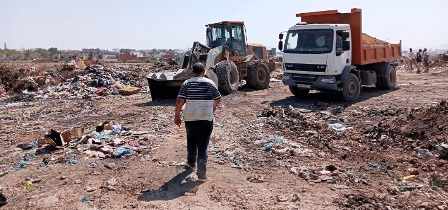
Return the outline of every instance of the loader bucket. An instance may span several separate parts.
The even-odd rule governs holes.
[[[173,99],[177,97],[179,91],[181,86],[184,81],[185,80],[174,80],[173,77],[174,73],[165,73],[163,74],[162,78],[160,73],[157,74],[151,74],[147,76],[148,83],[151,95],[152,100],[154,101],[162,99]]]

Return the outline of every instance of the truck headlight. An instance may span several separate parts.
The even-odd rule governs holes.
[[[320,82],[325,83],[333,84],[336,83],[336,77],[334,76],[322,76],[324,77],[320,77]]]
[[[326,65],[318,65],[316,66],[317,70],[324,71],[326,70]]]

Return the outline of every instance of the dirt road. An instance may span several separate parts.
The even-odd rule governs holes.
[[[3,149],[0,153],[0,172],[4,172],[0,178],[0,185],[9,202],[2,209],[345,209],[448,209],[447,161],[439,158],[433,149],[425,159],[417,155],[418,137],[415,144],[396,143],[395,139],[400,139],[391,131],[383,131],[374,141],[366,134],[368,126],[376,123],[376,129],[383,128],[378,123],[399,120],[402,114],[415,108],[422,109],[428,106],[433,106],[448,98],[448,72],[418,75],[400,72],[400,89],[388,93],[366,88],[361,100],[355,103],[345,103],[329,94],[315,93],[304,99],[293,98],[287,89],[278,82],[272,83],[270,89],[262,91],[244,90],[224,98],[224,109],[217,114],[212,141],[209,151],[209,179],[206,183],[182,182],[186,176],[181,166],[186,156],[185,129],[175,127],[172,122],[173,100],[154,104],[146,93],[127,97],[111,96],[82,100],[43,100],[21,103],[4,103],[0,105],[0,144]],[[80,126],[92,127],[105,120],[113,120],[134,131],[139,131],[135,139],[142,148],[136,155],[121,159],[103,158],[91,158],[76,152],[79,161],[74,164],[58,161],[58,156],[64,156],[66,148],[44,156],[36,156],[27,167],[16,167],[24,152],[15,145],[35,140],[50,128],[59,129]],[[327,126],[332,119],[338,119],[344,127],[352,127],[339,133]],[[443,131],[439,141],[448,143],[447,137]],[[51,163],[42,165],[43,159],[49,159]],[[440,183],[434,184],[436,174]],[[440,130],[448,130],[444,123]],[[27,186],[27,179],[32,185]]]

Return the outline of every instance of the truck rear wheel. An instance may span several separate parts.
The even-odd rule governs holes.
[[[397,86],[397,79],[396,70],[393,66],[388,63],[385,64],[380,66],[379,66],[377,70],[377,85],[376,83],[377,88],[385,90],[392,90],[396,88]]]
[[[218,87],[221,94],[226,95],[227,95],[237,90],[239,86],[239,73],[237,69],[237,66],[231,61],[224,60],[215,65],[215,72],[218,78]]]
[[[290,91],[295,97],[300,98],[306,97],[309,94],[310,90],[311,89],[300,88],[293,86],[289,86],[289,89]]]
[[[361,86],[359,78],[354,74],[350,72],[343,82],[343,86],[342,95],[345,101],[354,101],[358,99],[360,95],[361,90]]]
[[[250,66],[248,69],[247,82],[250,88],[257,89],[255,90],[260,90],[269,88],[270,78],[270,72],[269,68],[266,64],[262,63],[258,63],[260,64]]]

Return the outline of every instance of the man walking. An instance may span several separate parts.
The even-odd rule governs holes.
[[[407,67],[409,67],[408,71],[412,72],[414,68],[415,65],[416,67],[415,54],[416,53],[414,53],[412,48],[409,49],[408,58],[409,66]]]
[[[422,56],[424,55],[422,55],[423,53],[421,49],[420,48],[416,55],[417,70],[417,74],[420,74],[421,73],[421,69],[420,69],[422,61],[423,61]]]
[[[194,77],[184,82],[179,92],[176,103],[175,118],[175,124],[180,127],[182,122],[181,115],[182,112],[187,134],[187,163],[189,168],[194,169],[197,162],[197,176],[200,181],[205,181],[207,178],[206,174],[207,154],[208,146],[213,127],[214,113],[220,102],[221,96],[216,86],[212,80],[204,77],[205,73],[204,65],[200,63],[193,64],[193,71]]]
[[[430,63],[428,50],[425,48],[424,48],[422,56],[423,58],[423,63],[425,70],[424,72],[427,73],[429,72],[429,67]]]

